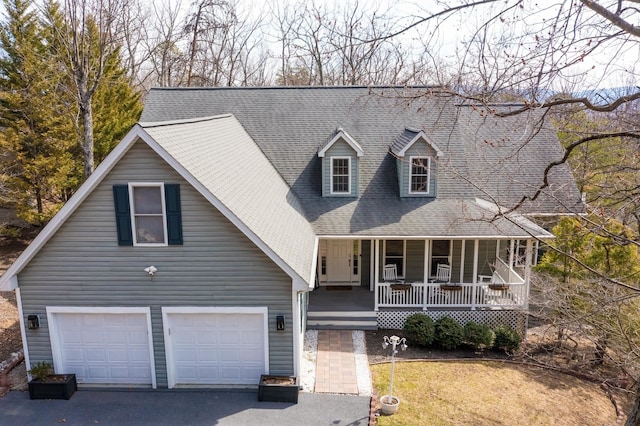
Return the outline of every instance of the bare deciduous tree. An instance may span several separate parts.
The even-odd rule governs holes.
[[[60,11],[56,4],[49,4],[45,12],[52,28],[56,33],[56,43],[66,71],[74,85],[72,94],[79,108],[79,116],[77,120],[77,127],[84,158],[84,174],[86,180],[94,171],[94,131],[92,99],[103,76],[105,66],[110,57],[118,52],[119,46],[115,37],[115,25],[117,13],[122,6],[118,0],[65,0]]]

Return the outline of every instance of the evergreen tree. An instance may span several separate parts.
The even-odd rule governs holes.
[[[41,224],[52,216],[78,184],[75,171],[72,131],[68,121],[61,113],[66,107],[56,92],[59,76],[49,51],[49,45],[31,1],[26,0],[3,0],[8,20],[0,25],[0,47],[2,51],[0,61],[0,124],[5,129],[0,136],[0,148],[4,154],[3,180],[9,189],[19,214],[30,222]]]
[[[81,106],[78,100],[76,82],[69,73],[68,57],[62,54],[62,46],[70,43],[60,35],[70,33],[56,3],[51,1],[47,6],[46,19],[42,19],[37,13],[31,0],[3,0],[8,17],[0,26],[0,124],[5,129],[0,136],[0,148],[3,172],[0,176],[0,184],[8,190],[9,196],[20,216],[32,223],[42,224],[52,217],[83,181],[86,175],[86,162],[84,146],[86,130]],[[142,110],[141,95],[132,86],[120,59],[119,50],[115,48],[105,59],[91,100],[93,137],[92,164],[101,162],[138,119]],[[89,51],[97,49],[97,37],[88,37],[96,43],[84,46]],[[97,25],[88,25],[92,33],[98,30]]]

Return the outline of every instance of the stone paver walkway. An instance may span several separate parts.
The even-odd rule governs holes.
[[[358,388],[352,331],[348,330],[318,330],[315,389],[315,393],[321,393],[358,394]]]

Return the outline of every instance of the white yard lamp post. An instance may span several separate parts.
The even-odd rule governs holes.
[[[393,396],[393,384],[394,374],[395,356],[398,352],[397,347],[399,344],[402,351],[406,350],[407,347],[405,338],[401,338],[395,335],[390,337],[384,336],[383,347],[385,349],[391,345],[392,347],[391,371],[390,380],[390,388],[389,395],[382,396],[380,400],[381,404],[381,410],[383,414],[390,415],[396,413],[399,405],[399,398]]]

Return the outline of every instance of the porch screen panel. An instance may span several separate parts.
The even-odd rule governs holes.
[[[496,248],[497,240],[479,240],[478,267],[478,275],[484,275],[491,276],[496,262]]]

